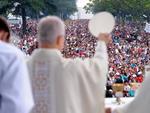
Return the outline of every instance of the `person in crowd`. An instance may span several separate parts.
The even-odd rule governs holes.
[[[33,106],[33,99],[32,94],[29,77],[26,64],[24,60],[23,54],[20,50],[13,46],[5,42],[9,42],[10,36],[9,26],[8,25],[6,21],[1,16],[0,18],[0,113],[30,113],[31,110]]]
[[[108,98],[112,98],[113,96],[113,92],[110,88],[109,91],[107,88],[105,97]]]
[[[108,60],[107,49],[106,45],[111,41],[111,36],[108,34],[101,34],[98,38],[98,44],[94,58],[88,59],[83,60],[78,58],[76,59],[64,58],[60,51],[62,50],[64,46],[65,26],[62,20],[57,17],[51,16],[47,16],[40,20],[38,27],[38,34],[39,48],[35,50],[31,56],[28,61],[28,67],[30,74],[32,82],[33,91],[35,102],[35,107],[32,113],[104,113],[104,107],[105,89],[104,87],[106,83],[107,74],[108,70]]]
[[[125,97],[129,97],[129,93],[131,90],[131,88],[128,82],[125,82],[123,90],[124,96]]]

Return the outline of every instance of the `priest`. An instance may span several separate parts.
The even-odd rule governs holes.
[[[98,44],[94,58],[88,59],[83,60],[78,58],[77,59],[63,58],[63,57],[60,51],[63,49],[64,45],[65,30],[65,26],[62,20],[57,17],[52,16],[48,16],[41,19],[38,25],[38,34],[39,48],[35,50],[31,56],[28,61],[28,66],[32,83],[34,99],[35,101],[35,107],[32,113],[105,113],[104,107],[105,87],[108,70],[108,60],[107,49],[106,44],[111,42],[111,36],[108,34],[101,34],[98,38]]]

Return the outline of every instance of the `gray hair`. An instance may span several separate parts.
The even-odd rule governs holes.
[[[39,42],[44,43],[44,42],[53,43],[55,42],[57,37],[60,36],[64,36],[65,34],[65,25],[63,21],[59,18],[55,16],[49,16],[42,18],[39,23],[38,26],[38,38]]]

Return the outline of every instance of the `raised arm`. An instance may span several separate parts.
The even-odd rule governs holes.
[[[106,45],[112,40],[110,35],[108,34],[101,34],[98,39],[98,46],[96,48],[96,52],[93,58],[88,58],[84,60],[80,59],[70,60],[72,62],[68,62],[69,67],[73,68],[77,68],[79,71],[80,72],[85,71],[83,72],[87,72],[92,78],[93,76],[93,79],[101,80],[105,83],[102,84],[105,84],[106,80],[106,76],[108,72],[108,60],[107,47]],[[72,67],[73,65],[71,64],[75,64],[74,67]]]
[[[98,38],[98,46],[96,47],[96,51],[95,55],[93,59],[91,59],[91,62],[94,62],[94,64],[99,66],[101,69],[102,72],[103,70],[103,74],[107,74],[108,70],[108,57],[107,48],[107,44],[111,42],[112,40],[111,35],[107,34],[100,34],[100,36]]]

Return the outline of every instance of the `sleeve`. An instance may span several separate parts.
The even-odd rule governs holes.
[[[26,65],[24,60],[23,57],[21,57],[15,56],[15,57],[11,59],[9,65],[8,64],[7,68],[4,73],[0,83],[1,102],[0,109],[0,113],[29,113],[31,110],[33,106],[33,100],[32,93],[30,85],[30,82],[28,74]]]
[[[97,46],[95,55],[93,59],[93,63],[94,62],[97,64],[95,65],[99,65],[101,68],[105,76],[108,72],[108,56],[106,43],[102,41],[99,41],[98,44],[98,46]]]
[[[80,59],[76,59],[72,62],[76,64],[74,65],[77,66],[72,68],[78,68],[78,69],[80,73],[82,72],[86,73],[82,75],[94,75],[96,76],[91,76],[94,80],[98,79],[96,80],[102,80],[101,83],[103,80],[104,84],[103,82],[104,85],[106,81],[106,77],[108,72],[108,60],[107,47],[105,43],[106,42],[100,41],[98,43],[98,47],[97,45],[96,50],[94,57],[92,58],[88,58],[84,60]],[[69,63],[70,68],[72,64],[73,63]]]
[[[108,71],[108,59],[107,48],[106,43],[102,41],[98,41],[98,46],[96,47],[96,51],[94,57],[94,58],[89,59],[85,59],[83,62],[84,67],[86,67],[86,69],[92,71],[93,75],[95,72],[95,75],[101,75],[99,74],[106,75],[107,75]]]

